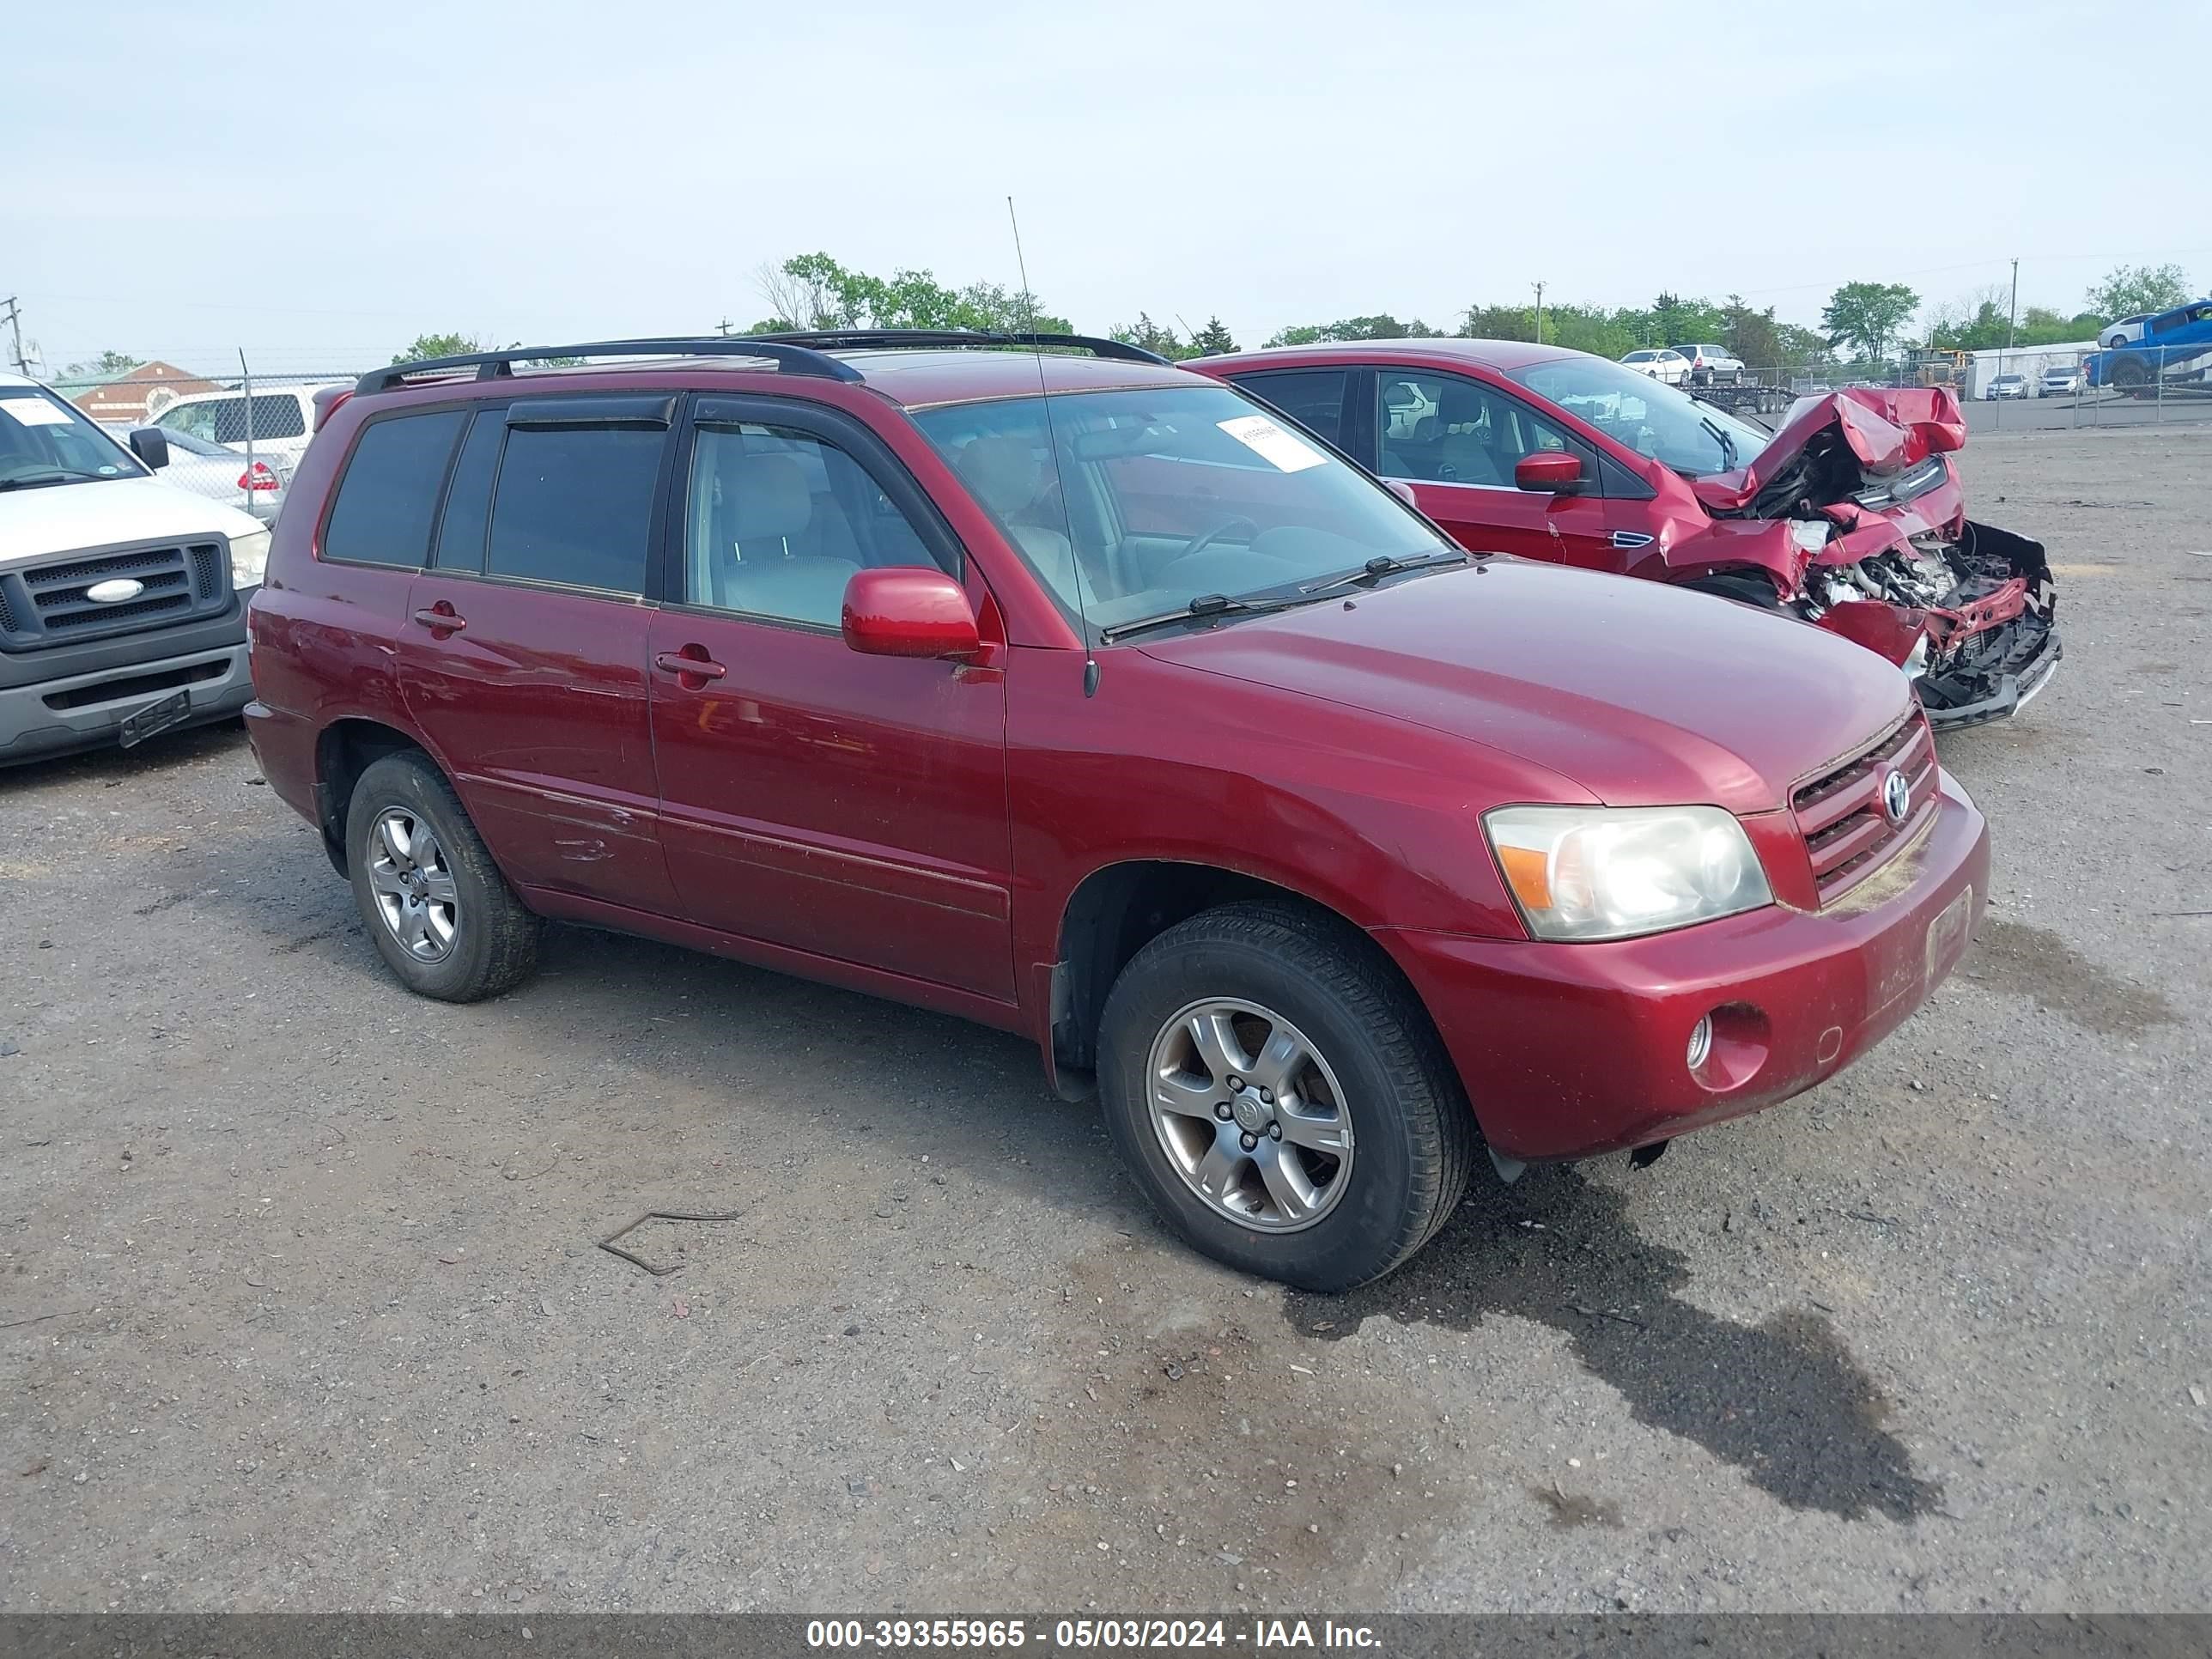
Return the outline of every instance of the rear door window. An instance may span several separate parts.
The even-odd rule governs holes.
[[[428,558],[431,527],[453,448],[466,411],[448,410],[374,420],[362,428],[345,469],[322,537],[320,556],[343,562],[420,568]]]
[[[490,517],[486,559],[488,574],[633,595],[644,593],[653,508],[668,434],[665,416],[658,424],[594,423],[589,412],[580,413],[578,424],[534,424],[547,416],[522,403],[511,410]]]
[[[1236,384],[1340,447],[1344,441],[1342,413],[1349,371],[1341,369],[1299,369],[1255,373],[1235,376]]]
[[[440,570],[479,573],[483,570],[492,489],[505,432],[506,409],[504,405],[477,412],[454,466],[438,534],[434,564]]]

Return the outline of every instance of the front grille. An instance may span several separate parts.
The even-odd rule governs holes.
[[[18,651],[93,639],[218,614],[228,605],[228,559],[223,544],[213,541],[124,550],[88,557],[82,555],[0,574],[0,648]],[[92,587],[122,578],[140,583],[141,592],[125,601],[101,603],[89,597]]]
[[[1934,807],[1938,788],[1938,769],[1931,733],[1924,718],[1917,710],[1907,720],[1850,761],[1797,787],[1791,797],[1792,811],[1806,846],[1822,904],[1833,901],[1873,873],[1920,828]],[[1893,823],[1883,805],[1887,780],[1893,772],[1903,774],[1908,783],[1907,809],[1901,821]]]

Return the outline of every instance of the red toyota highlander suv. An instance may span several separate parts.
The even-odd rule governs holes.
[[[1509,1179],[1523,1162],[1644,1147],[1807,1090],[1894,1029],[1958,961],[1988,885],[1984,823],[1939,764],[1905,679],[1871,652],[1790,621],[1668,587],[1459,550],[1380,483],[1234,390],[1106,340],[906,333],[536,347],[380,370],[325,409],[252,607],[253,743],[271,785],[321,833],[392,971],[418,994],[460,1001],[507,990],[532,970],[541,917],[644,934],[951,1012],[1031,1037],[1071,1097],[1095,1086],[1133,1177],[1197,1247],[1244,1269],[1326,1290],[1388,1272],[1437,1230],[1485,1146]]]

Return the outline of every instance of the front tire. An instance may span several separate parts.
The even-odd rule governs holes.
[[[1240,903],[1203,913],[1160,933],[1132,958],[1109,994],[1100,1031],[1100,1087],[1108,1127],[1131,1174],[1164,1218],[1198,1249],[1236,1268],[1311,1291],[1340,1291],[1387,1273],[1423,1247],[1453,1212],[1466,1188],[1477,1141],[1473,1114],[1423,1009],[1366,941],[1341,926],[1282,905]]]
[[[379,952],[402,983],[418,994],[442,1000],[469,1003],[503,993],[526,979],[536,967],[540,924],[509,889],[447,779],[419,752],[404,751],[381,757],[365,769],[353,789],[345,825],[348,867],[359,908]]]

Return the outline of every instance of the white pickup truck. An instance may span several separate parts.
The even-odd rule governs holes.
[[[19,376],[0,374],[0,767],[87,748],[134,744],[157,733],[232,717],[251,699],[246,638],[246,605],[263,577],[269,530],[244,512],[163,483],[155,473],[168,461],[166,439],[156,431],[134,431],[126,448],[49,388]]]

